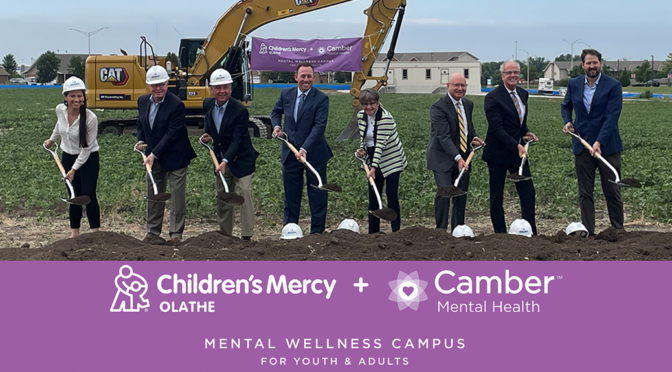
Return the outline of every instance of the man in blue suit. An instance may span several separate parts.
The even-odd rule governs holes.
[[[587,229],[591,236],[595,236],[595,215],[593,195],[595,178],[595,170],[599,168],[602,187],[606,200],[611,225],[617,229],[623,229],[623,205],[619,186],[608,181],[612,174],[609,168],[599,161],[596,156],[601,155],[616,169],[620,176],[622,144],[618,127],[618,122],[622,107],[622,87],[619,81],[601,73],[601,53],[593,49],[584,49],[581,56],[581,65],[586,74],[569,80],[566,96],[561,106],[561,113],[565,123],[563,132],[578,132],[593,148],[589,151],[576,139],[572,138],[572,150],[575,156],[575,165],[577,176],[582,223]],[[576,113],[575,119],[572,118],[572,110]]]
[[[186,187],[187,167],[196,155],[189,141],[185,120],[185,106],[179,97],[167,91],[169,78],[165,69],[160,66],[153,66],[147,71],[146,81],[151,93],[141,96],[138,100],[137,149],[144,149],[147,156],[146,164],[150,165],[159,193],[165,192],[167,183],[170,182],[171,200],[170,229],[169,234],[172,242],[176,243],[181,240],[185,224],[186,200]],[[160,236],[162,227],[165,202],[152,201],[148,200],[147,207],[147,213],[146,234],[142,241],[157,244],[165,242]],[[151,181],[147,176],[147,184],[148,196],[153,193]]]
[[[295,79],[298,83],[297,87],[283,89],[272,111],[271,118],[274,128],[273,137],[286,134],[290,143],[300,151],[297,155],[291,154],[290,150],[283,142],[281,156],[284,190],[285,194],[283,226],[289,223],[298,223],[302,195],[304,166],[298,159],[304,158],[313,165],[325,184],[327,183],[327,162],[332,156],[331,150],[327,144],[324,134],[329,114],[329,99],[327,95],[312,86],[315,78],[313,66],[309,63],[305,62],[299,64],[295,73]],[[327,192],[311,187],[307,187],[308,196],[311,214],[311,233],[322,233],[325,229],[328,198]],[[317,185],[318,181],[312,172],[306,170],[307,185]],[[281,119],[284,114],[284,127]]]

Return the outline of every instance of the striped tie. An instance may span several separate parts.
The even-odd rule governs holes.
[[[510,93],[514,103],[516,109],[518,114],[521,125],[522,125],[523,121],[523,118],[520,104],[518,99],[515,93],[513,92]]]
[[[466,154],[467,150],[467,142],[465,132],[465,127],[460,107],[460,102],[457,102],[456,105],[458,117],[460,136],[460,148],[462,153]]]

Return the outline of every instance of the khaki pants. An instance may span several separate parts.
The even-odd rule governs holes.
[[[253,236],[255,219],[254,208],[251,194],[252,178],[252,174],[241,178],[236,178],[227,167],[224,176],[230,191],[235,193],[237,185],[244,200],[241,210],[241,221],[242,237],[249,237]],[[235,212],[235,207],[217,200],[217,218],[220,226],[220,230],[229,235],[232,235]],[[220,177],[217,173],[216,182],[216,189],[218,193],[223,193],[225,190]]]
[[[153,162],[152,173],[160,194],[166,192],[167,184],[170,183],[171,200],[170,223],[170,238],[176,237],[181,239],[185,224],[186,196],[187,167],[182,168],[174,171],[168,172],[162,170],[157,160]],[[146,235],[152,237],[157,237],[161,235],[162,226],[165,206],[166,202],[160,202],[147,200],[147,212]],[[147,195],[153,195],[154,192],[152,186],[151,179],[147,175]]]

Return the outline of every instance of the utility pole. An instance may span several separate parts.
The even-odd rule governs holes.
[[[574,57],[573,50],[573,46],[580,41],[581,41],[581,38],[580,38],[572,42],[564,39],[562,40],[569,44],[570,44],[570,74],[573,69],[573,55]]]
[[[517,57],[518,51],[517,45],[518,41],[515,41],[515,58],[516,62],[518,59],[518,55]]]
[[[529,73],[530,65],[530,57],[529,52],[523,49],[520,49],[520,51],[522,51],[526,53],[527,55],[527,73],[526,77],[527,83],[527,89],[529,92],[530,86],[530,77]]]
[[[653,84],[653,79],[655,75],[654,62],[654,57],[655,56],[651,55],[651,68],[652,72],[651,79],[652,77],[652,82]]]
[[[91,55],[91,46],[90,42],[91,36],[95,34],[104,29],[108,29],[110,27],[104,27],[97,30],[89,32],[84,31],[77,29],[71,28],[68,30],[72,30],[80,33],[88,37],[88,54]]]

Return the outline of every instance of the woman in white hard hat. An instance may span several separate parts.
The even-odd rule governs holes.
[[[66,176],[71,182],[75,190],[75,195],[85,195],[91,198],[91,202],[85,206],[91,231],[96,232],[100,227],[100,210],[96,195],[96,190],[99,171],[99,158],[98,153],[99,147],[97,142],[98,124],[96,115],[86,108],[86,87],[83,81],[76,77],[71,77],[63,83],[64,103],[57,105],[56,110],[57,122],[50,138],[44,141],[44,145],[48,147],[54,147],[56,139],[61,138],[62,164],[66,172]],[[78,236],[83,212],[81,205],[69,204],[69,215],[71,232],[70,238]]]
[[[391,222],[392,231],[398,231],[400,227],[400,209],[398,195],[400,174],[408,165],[405,153],[396,128],[396,124],[391,114],[379,104],[379,95],[376,90],[370,88],[362,90],[359,96],[359,101],[363,108],[358,114],[358,123],[361,142],[356,154],[360,158],[367,156],[367,163],[370,168],[367,177],[373,179],[380,194],[386,182],[387,206],[397,212],[397,219]],[[369,234],[380,232],[380,222],[379,218],[369,214]],[[379,208],[376,195],[373,189],[369,183],[369,210],[375,210]]]

